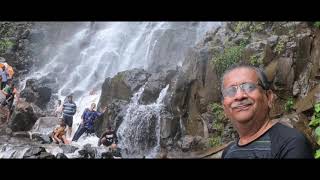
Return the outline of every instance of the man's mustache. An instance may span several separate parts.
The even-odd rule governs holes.
[[[238,101],[234,102],[231,104],[231,108],[238,108],[238,107],[250,105],[254,103],[252,99],[246,98],[248,99],[241,100],[243,101]]]

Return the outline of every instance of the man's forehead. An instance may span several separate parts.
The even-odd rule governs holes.
[[[258,80],[258,77],[256,71],[252,69],[244,67],[240,67],[232,70],[225,75],[224,80],[224,85],[232,84],[235,83],[250,82],[254,82]]]

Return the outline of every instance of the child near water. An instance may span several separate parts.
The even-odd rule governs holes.
[[[54,143],[61,144],[59,143],[69,144],[69,142],[66,138],[66,125],[63,120],[63,118],[59,118],[59,126],[55,128],[53,132],[52,133],[51,137]]]

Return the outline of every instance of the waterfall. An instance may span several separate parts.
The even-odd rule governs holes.
[[[76,94],[75,99],[78,100],[81,95],[92,90],[99,90],[103,82],[106,77],[113,77],[117,72],[135,68],[154,69],[160,65],[165,65],[169,68],[175,68],[175,66],[183,63],[184,55],[188,48],[194,46],[199,37],[203,36],[204,32],[220,24],[217,22],[200,22],[196,23],[188,22],[97,22],[93,23],[84,23],[76,26],[73,34],[65,36],[66,33],[58,33],[59,36],[50,37],[49,34],[54,32],[48,31],[46,35],[47,39],[45,42],[50,44],[45,45],[42,49],[49,49],[50,55],[48,52],[43,58],[43,65],[33,70],[28,79],[32,78],[37,79],[44,77],[53,79],[55,82],[56,94],[61,98],[71,93]],[[65,31],[71,31],[67,27]],[[64,32],[63,26],[60,31]],[[33,52],[40,54],[42,52]],[[59,37],[64,35],[64,38]]]
[[[119,146],[123,151],[126,156],[140,158],[144,156],[147,157],[155,157],[160,149],[160,128],[161,112],[164,108],[163,101],[168,89],[169,85],[167,85],[160,93],[156,103],[151,104],[147,105],[143,105],[139,104],[139,99],[144,90],[144,86],[140,88],[140,89],[132,98],[123,121],[119,127],[117,133],[119,140]]]
[[[190,48],[194,46],[203,36],[205,32],[215,27],[219,26],[219,22],[84,22],[78,23],[60,22],[54,26],[54,23],[37,23],[44,34],[44,38],[36,42],[43,45],[41,48],[34,50],[34,54],[39,54],[38,58],[42,58],[41,65],[35,65],[31,73],[24,79],[20,85],[24,88],[26,80],[31,79],[40,80],[44,78],[50,82],[48,85],[53,91],[54,100],[59,99],[63,100],[68,95],[72,93],[78,108],[73,123],[73,135],[81,122],[81,115],[84,109],[92,103],[98,103],[100,97],[102,84],[107,77],[112,77],[119,72],[135,68],[143,68],[147,70],[154,71],[165,68],[168,69],[175,69],[177,65],[181,67],[186,51]],[[143,87],[133,96],[123,123],[119,126],[118,133],[120,141],[119,146],[131,157],[139,157],[142,155],[153,158],[158,151],[160,146],[160,115],[163,108],[162,101],[168,88],[168,86],[161,91],[156,103],[147,105],[139,105],[138,100],[143,91]],[[83,135],[77,142],[72,143],[81,146],[88,143],[96,147],[98,139],[96,136],[87,136]],[[89,92],[95,92],[93,95]]]

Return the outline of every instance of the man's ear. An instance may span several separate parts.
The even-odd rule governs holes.
[[[270,109],[272,108],[274,99],[274,94],[272,90],[267,90],[267,93],[266,91],[268,105]]]

